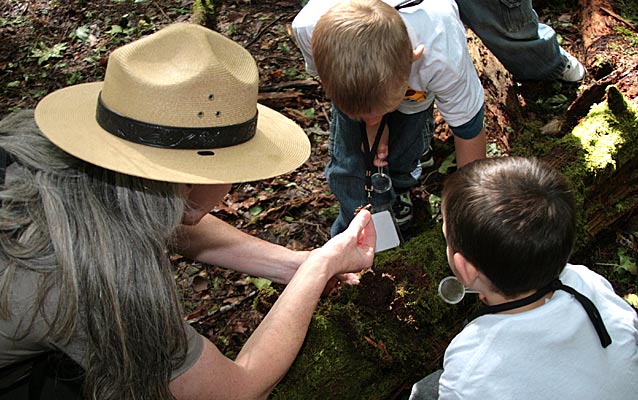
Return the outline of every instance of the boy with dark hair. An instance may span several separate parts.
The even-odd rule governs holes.
[[[483,129],[484,92],[468,52],[464,27],[459,17],[457,6],[452,0],[416,2],[393,6],[381,0],[310,0],[293,21],[293,31],[304,56],[308,72],[319,76],[326,94],[333,102],[329,152],[331,157],[325,171],[328,182],[340,203],[340,213],[331,230],[333,236],[343,230],[352,218],[357,207],[370,203],[378,209],[392,206],[399,226],[408,226],[412,216],[412,205],[408,190],[418,183],[422,166],[432,166],[428,148],[434,131],[433,110],[435,103],[454,133],[457,165],[461,166],[471,161],[485,156],[485,133]],[[378,190],[371,178],[375,172],[382,172],[390,177],[392,186]]]
[[[638,392],[638,319],[635,311],[615,293],[606,279],[585,267],[568,264],[575,236],[576,213],[573,193],[567,181],[562,175],[539,160],[513,157],[480,160],[465,166],[446,180],[442,196],[443,230],[448,244],[447,255],[452,272],[466,288],[478,291],[481,299],[486,305],[452,341],[446,351],[442,370],[413,385],[411,400],[424,399],[612,399],[633,398]]]

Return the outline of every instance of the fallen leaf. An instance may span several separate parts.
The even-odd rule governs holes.
[[[371,345],[376,348],[377,347],[377,343],[372,339],[366,336],[364,336],[364,339]]]
[[[198,275],[193,278],[193,288],[195,292],[201,292],[207,290],[209,282],[207,278]]]

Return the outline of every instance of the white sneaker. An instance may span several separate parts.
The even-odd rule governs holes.
[[[582,80],[585,76],[586,70],[582,64],[573,56],[562,48],[560,50],[562,55],[567,61],[566,65],[561,74],[560,79],[567,82],[577,82]]]
[[[420,158],[420,164],[423,169],[428,168],[434,165],[433,152],[433,150],[431,144],[430,144],[424,152]]]

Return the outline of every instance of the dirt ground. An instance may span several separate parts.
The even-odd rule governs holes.
[[[266,181],[236,185],[214,214],[246,232],[293,249],[311,249],[329,239],[329,228],[338,211],[335,200],[327,185],[323,171],[327,160],[327,134],[330,106],[317,81],[305,73],[302,56],[291,37],[290,23],[300,8],[300,1],[286,0],[249,1],[223,1],[216,11],[216,19],[208,23],[218,31],[246,47],[257,60],[261,78],[260,102],[285,114],[305,128],[312,142],[312,156],[301,168],[290,174]],[[68,85],[102,79],[109,54],[114,48],[150,33],[169,23],[190,20],[193,1],[145,0],[96,0],[90,1],[4,0],[0,5],[0,118],[17,109],[32,108],[47,93]],[[230,357],[234,356],[268,309],[269,299],[258,287],[260,283],[248,277],[212,266],[201,265],[174,255],[175,277],[183,296],[187,317],[200,332],[209,337]],[[632,290],[636,283],[617,268],[618,242],[623,240],[629,254],[635,257],[637,220],[630,220],[600,238],[598,246],[576,257],[588,264],[599,264],[620,292]],[[566,88],[543,85],[542,95],[534,85],[521,85],[519,95],[528,100],[527,118],[547,122],[552,116],[565,112],[569,101],[595,80],[590,76],[581,87]],[[428,219],[427,202],[430,194],[439,192],[442,176],[438,170],[452,151],[450,135],[443,121],[438,119],[436,133],[435,166],[424,175],[421,186],[413,190],[417,218]],[[559,33],[566,47],[577,55],[582,48],[577,18],[572,10],[557,9],[549,2],[540,2],[542,6],[537,8],[542,21],[549,21]],[[488,141],[494,154],[506,152],[501,134],[507,127],[490,130]],[[497,117],[489,123],[498,124]]]

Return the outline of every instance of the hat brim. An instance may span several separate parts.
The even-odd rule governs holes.
[[[53,92],[40,101],[35,110],[36,123],[45,136],[64,151],[91,164],[122,173],[160,181],[197,184],[217,184],[247,182],[269,178],[290,172],[305,162],[310,154],[310,142],[304,131],[290,119],[267,107],[258,104],[258,122],[255,136],[250,141],[230,147],[211,149],[213,155],[201,155],[199,150],[184,150],[159,148],[133,143],[117,137],[102,129],[95,119],[98,95],[103,85],[103,81],[72,86]]]

